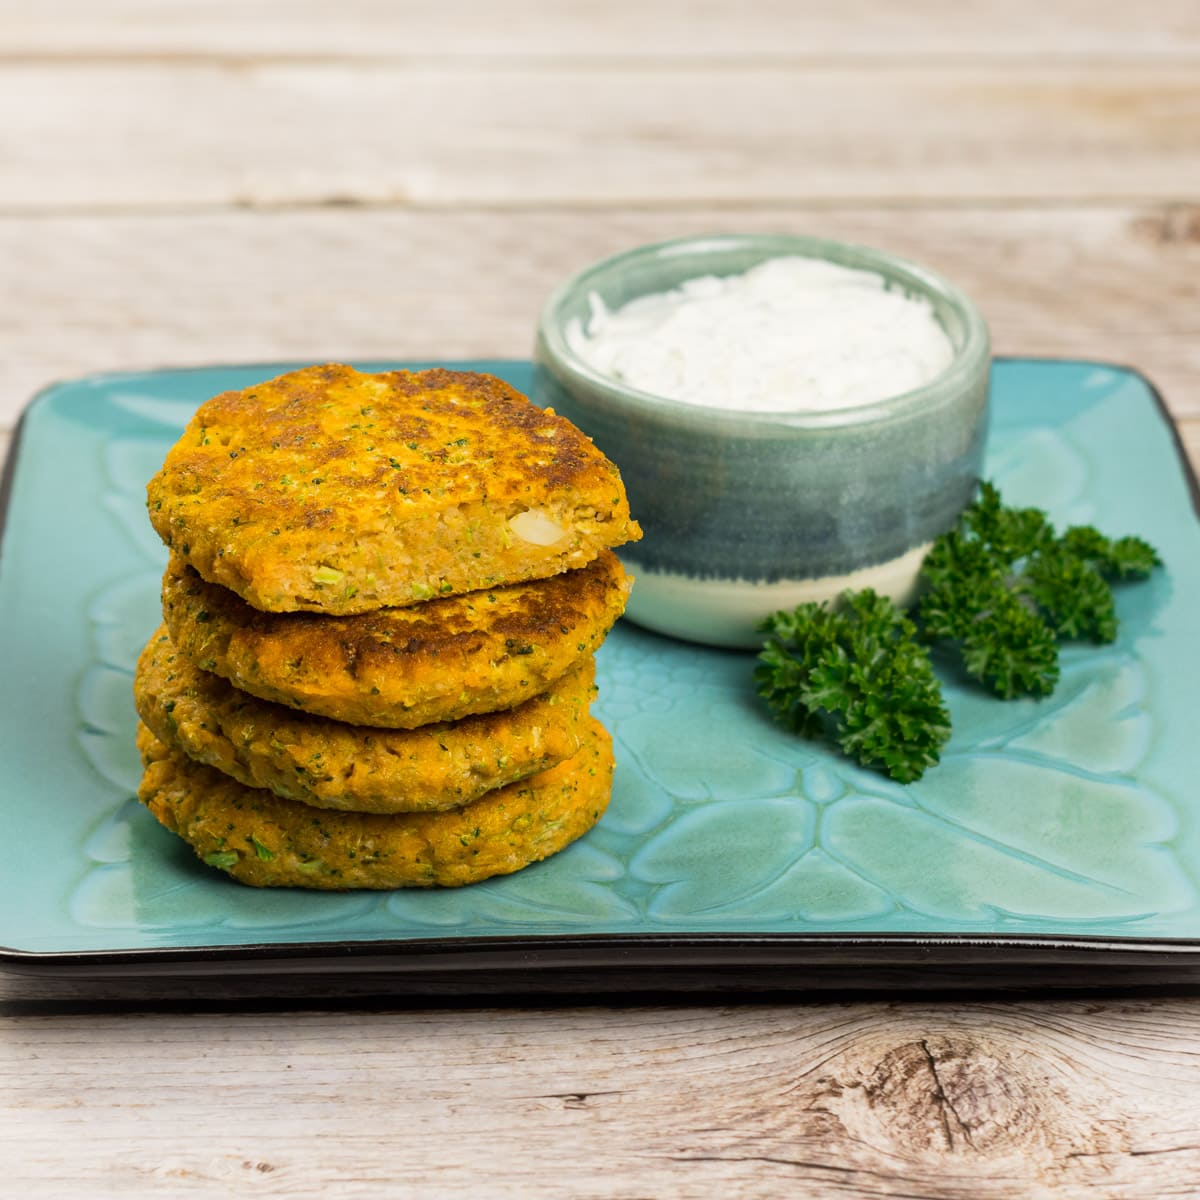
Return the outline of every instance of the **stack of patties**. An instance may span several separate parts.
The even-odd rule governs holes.
[[[459,885],[519,869],[560,850],[592,827],[608,803],[612,772],[611,741],[588,711],[594,688],[593,654],[624,608],[630,583],[611,548],[638,537],[617,469],[573,425],[489,376],[442,370],[369,374],[334,365],[303,369],[247,390],[222,394],[201,406],[147,490],[151,521],[172,552],[163,583],[163,623],[139,659],[134,686],[145,771],[138,798],[206,862],[249,884],[343,889]]]

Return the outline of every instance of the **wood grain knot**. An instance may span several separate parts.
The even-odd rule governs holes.
[[[1190,244],[1200,244],[1200,206],[1188,204],[1171,204],[1155,214],[1139,216],[1132,223],[1133,232],[1138,236],[1153,243],[1174,246]]]
[[[951,1035],[908,1042],[887,1050],[864,1085],[871,1108],[884,1112],[892,1133],[915,1148],[928,1150],[991,1151],[1007,1141],[1013,1150],[1035,1140],[1043,1099],[1042,1088],[1032,1087],[1013,1063],[998,1062],[996,1056],[972,1037]]]
[[[978,1033],[958,1030],[918,1037],[885,1047],[858,1045],[851,1061],[843,1062],[837,1076],[822,1079],[823,1093],[812,1107],[834,1116],[850,1138],[909,1156],[980,1155],[990,1159],[1020,1156],[1042,1160],[1067,1152],[1100,1154],[1112,1148],[1113,1132],[1103,1121],[1082,1127],[1077,1110],[1059,1075],[1052,1074],[1044,1060]]]

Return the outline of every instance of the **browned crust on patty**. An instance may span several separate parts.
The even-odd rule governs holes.
[[[432,601],[412,608],[388,609],[347,617],[264,613],[250,607],[231,592],[208,582],[174,556],[163,579],[163,614],[174,646],[202,669],[212,671],[259,698],[348,723],[404,729],[512,707],[545,690],[596,650],[624,608],[630,583],[615,555],[605,550],[590,566],[546,579]]]
[[[140,724],[137,742],[145,767],[138,798],[164,826],[188,842],[203,861],[252,886],[285,886],[336,890],[442,886],[453,887],[512,872],[556,853],[593,827],[605,809],[611,793],[612,751],[608,734],[592,720],[579,753],[552,769],[489,793],[467,807],[442,813],[371,814],[318,810],[242,784],[165,746]]]
[[[148,642],[139,659],[134,678],[134,700],[141,719],[161,742],[250,786],[268,789],[285,798],[323,808],[380,813],[441,811],[471,803],[486,792],[548,769],[578,752],[593,692],[594,662],[590,657],[547,690],[513,709],[405,730],[353,726],[264,701],[236,689],[220,676],[202,670],[176,651],[164,626]]]
[[[491,376],[447,370],[366,374],[334,363],[306,368],[240,391],[223,393],[200,407],[147,490],[150,519],[163,540],[206,579],[230,588],[259,610],[350,614],[537,578],[584,566],[602,550],[640,537],[617,469],[575,426]],[[540,513],[564,532],[547,546],[524,538],[509,519],[527,512]]]

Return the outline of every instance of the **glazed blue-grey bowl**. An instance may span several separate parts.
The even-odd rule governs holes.
[[[537,332],[535,401],[572,419],[619,466],[645,538],[620,552],[636,580],[626,615],[650,629],[688,640],[736,648],[760,644],[757,626],[766,615],[806,600],[832,599],[848,588],[872,587],[904,604],[913,599],[918,569],[932,539],[951,526],[972,497],[980,473],[987,429],[990,347],[987,325],[966,294],[925,268],[878,250],[791,235],[713,235],[644,246],[594,264],[558,288],[544,306]],[[955,350],[950,365],[927,385],[858,407],[781,413],[703,407],[637,390],[596,371],[568,344],[568,324],[588,321],[593,294],[612,311],[637,297],[668,291],[695,277],[739,275],[766,259],[789,255],[812,257],[881,275],[887,287],[927,300]]]

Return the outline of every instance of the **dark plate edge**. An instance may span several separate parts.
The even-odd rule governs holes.
[[[0,946],[0,974],[11,977],[172,978],[272,976],[291,979],[320,972],[334,977],[362,973],[411,977],[434,971],[453,975],[498,973],[503,982],[519,971],[537,977],[576,972],[588,986],[604,986],[605,978],[631,969],[648,970],[653,986],[672,987],[672,970],[692,974],[747,964],[763,972],[763,980],[788,980],[792,971],[828,967],[836,972],[829,987],[870,987],[878,972],[939,965],[951,973],[942,979],[950,987],[970,986],[981,970],[989,980],[1016,983],[1029,971],[1050,968],[1065,986],[1101,986],[1118,967],[1121,987],[1200,982],[1200,939],[1017,934],[663,933],[550,934],[341,942],[329,941],[78,952],[33,952]],[[191,373],[209,370],[294,369],[299,362],[244,362],[117,370],[51,383],[34,394],[19,414],[0,478],[0,567],[10,498],[26,422],[31,411],[61,387],[80,382],[146,374]],[[994,362],[1071,364],[1109,369],[1142,381],[1170,433],[1192,502],[1193,514],[1200,521],[1200,484],[1160,388],[1139,368],[1097,359],[1047,356],[996,355]],[[525,358],[446,359],[439,364],[467,370],[500,363],[526,364]],[[439,363],[427,359],[350,360],[365,370]],[[953,971],[969,971],[966,983],[954,981]],[[713,988],[730,985],[727,977],[710,981]],[[491,985],[490,994],[509,990]]]
[[[181,951],[107,952],[63,956],[55,962],[25,960],[17,970],[0,961],[0,1014],[24,1002],[43,1012],[48,1002],[94,1010],[98,1002],[142,1009],[180,1002],[188,1007],[260,1001],[279,1006],[421,1003],[614,1003],[763,998],[809,999],[889,996],[923,997],[1093,994],[1188,995],[1200,992],[1200,941],[977,936],[864,935],[620,935],[598,934],[429,939],[421,942],[266,945]]]

